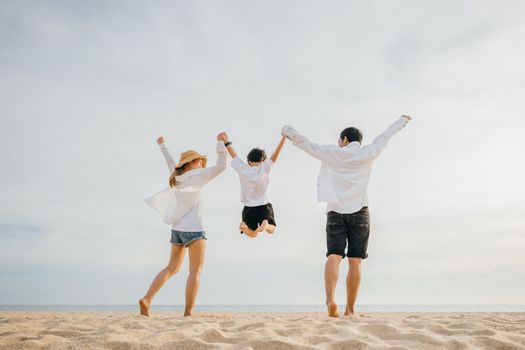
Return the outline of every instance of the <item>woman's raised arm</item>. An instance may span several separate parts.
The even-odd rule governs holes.
[[[159,136],[161,137],[158,137],[157,142],[165,159],[171,174],[175,171],[176,164],[171,155],[168,149],[165,145],[163,136]]]
[[[227,140],[227,136],[226,133],[222,133],[217,136],[216,153],[217,151],[217,160],[215,165],[205,168],[204,168],[200,174],[196,176],[199,184],[203,185],[210,181],[226,169],[227,165],[227,155],[228,153],[225,146],[225,140]]]

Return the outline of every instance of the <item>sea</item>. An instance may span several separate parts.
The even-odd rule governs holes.
[[[370,312],[454,312],[525,312],[525,305],[513,305],[504,304],[500,305],[356,305],[357,311],[365,313]],[[59,312],[137,312],[139,305],[0,305],[0,311],[36,311]],[[323,305],[195,305],[194,312],[325,312],[327,308]],[[181,312],[185,309],[183,305],[153,305],[152,308],[155,312]]]

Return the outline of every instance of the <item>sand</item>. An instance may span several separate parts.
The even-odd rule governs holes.
[[[1,312],[0,317],[0,349],[278,349],[483,349],[525,349],[525,313],[367,313],[359,317],[332,319],[320,313],[201,313],[189,318],[183,318],[180,314],[168,313],[157,313],[148,318],[124,312]]]

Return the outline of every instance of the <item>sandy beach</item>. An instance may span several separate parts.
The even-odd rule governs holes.
[[[0,349],[208,349],[525,349],[525,313],[366,313],[359,317],[332,319],[320,313],[204,313],[188,318],[172,313],[158,313],[148,318],[125,312],[3,312],[0,318]]]

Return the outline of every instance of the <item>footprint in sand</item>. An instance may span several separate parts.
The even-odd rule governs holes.
[[[468,335],[475,336],[492,336],[496,334],[495,332],[489,329],[482,329],[480,330],[475,330],[467,333]]]
[[[518,345],[513,343],[503,341],[483,336],[481,337],[476,337],[474,343],[485,349],[503,349],[514,350],[523,349],[523,346]]]
[[[257,329],[266,327],[266,324],[261,322],[256,322],[258,323],[248,324],[243,326],[236,329],[236,331],[254,330]]]
[[[228,338],[228,337],[224,335],[224,333],[216,329],[206,330],[202,335],[198,336],[200,340],[210,343],[219,343],[234,344],[239,339],[232,338]]]
[[[328,345],[327,348],[331,350],[343,350],[350,349],[354,350],[367,349],[371,349],[370,344],[367,343],[356,339],[350,339],[352,340],[347,340],[335,342]]]
[[[52,335],[61,337],[66,338],[73,338],[83,336],[87,333],[78,331],[70,330],[59,330],[55,331],[51,330],[52,331],[45,331],[41,334],[46,335]]]

